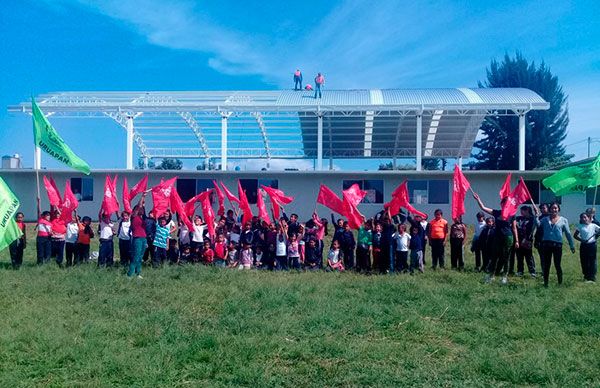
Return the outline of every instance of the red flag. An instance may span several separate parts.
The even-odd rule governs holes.
[[[247,223],[245,222],[251,222],[253,215],[245,192],[242,188],[241,183],[238,179],[238,184],[239,206],[243,213],[242,224],[243,225]]]
[[[145,192],[147,189],[148,179],[148,175],[146,175],[135,185],[132,188],[129,194],[129,201],[130,201],[137,196],[135,195]]]
[[[208,194],[211,192],[205,192],[201,199],[201,204],[204,220],[207,226],[208,231],[210,237],[212,241],[215,241],[215,227],[214,222],[215,218],[213,209]]]
[[[227,188],[223,182],[221,182],[221,185],[225,194],[229,201],[234,202],[240,203],[239,199]]]
[[[45,176],[43,177],[44,185],[46,190],[50,205],[53,206],[59,207],[62,201],[60,195],[60,193],[53,178],[52,177],[48,178]]]
[[[195,212],[195,203],[203,200],[204,197],[208,197],[210,198],[209,196],[212,190],[207,190],[209,191],[202,192],[197,195],[186,202],[184,208],[188,216],[193,216]]]
[[[353,229],[358,229],[362,225],[363,221],[363,216],[358,210],[357,206],[362,200],[366,196],[367,192],[360,189],[358,185],[354,184],[348,189],[343,191],[343,204],[344,214],[348,221],[349,226]]]
[[[390,208],[390,214],[393,215],[397,214],[401,207],[403,207],[412,214],[419,215],[424,218],[427,218],[427,215],[415,209],[410,203],[407,186],[407,182],[405,179],[394,191],[392,200],[384,205],[384,208]]]
[[[225,196],[223,192],[220,188],[218,184],[214,179],[213,183],[218,200],[219,206],[217,214],[220,216],[222,216],[225,214],[224,201]]]
[[[457,164],[454,168],[453,183],[452,206],[452,218],[453,220],[462,215],[465,214],[465,208],[464,203],[467,191],[470,187],[470,184]]]
[[[261,186],[269,196],[272,206],[275,219],[279,219],[280,213],[280,208],[282,207],[282,203],[286,205],[292,202],[294,198],[290,196],[286,196],[283,191],[265,185],[261,185]]]
[[[525,183],[521,177],[518,184],[509,196],[507,200],[504,204],[501,215],[506,220],[515,215],[519,206],[527,201],[532,199],[530,194]]]
[[[101,209],[105,215],[110,216],[111,214],[119,211],[119,204],[117,198],[115,185],[117,176],[112,181],[108,174],[105,179],[104,192],[104,197],[101,205]]]
[[[508,174],[502,187],[500,190],[499,195],[501,199],[508,198],[511,192],[511,181],[512,173],[508,173]]]
[[[183,203],[176,189],[174,187],[171,191],[170,199],[171,209],[178,214],[179,219],[188,227],[188,230],[193,230],[193,225],[189,218]]]
[[[60,218],[66,223],[72,222],[72,214],[74,210],[78,207],[79,203],[72,191],[70,183],[70,179],[67,179],[66,181],[64,193],[64,199],[61,205],[61,214]]]
[[[122,194],[122,198],[124,209],[127,212],[131,214],[132,211],[130,201],[130,194],[128,186],[128,182],[126,177],[124,177],[123,180]]]
[[[152,196],[153,200],[155,217],[158,219],[169,208],[170,202],[170,198],[174,189],[175,191],[174,185],[177,179],[177,176],[166,181],[161,180],[160,184],[152,188]]]
[[[266,208],[262,194],[262,190],[260,188],[257,193],[257,201],[258,215],[260,219],[266,222],[267,222],[267,224],[271,225],[271,221],[267,211]]]
[[[333,211],[343,216],[345,213],[343,205],[343,201],[330,189],[325,185],[321,184],[320,187],[317,199],[317,203],[319,203],[327,207]]]

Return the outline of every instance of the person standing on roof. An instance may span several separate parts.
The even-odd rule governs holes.
[[[315,78],[315,94],[314,98],[316,99],[318,93],[319,98],[322,98],[321,89],[325,81],[324,76],[319,72]]]
[[[302,79],[303,79],[301,71],[298,69],[296,69],[296,70],[293,77],[295,86],[294,85],[294,89],[295,91],[302,90]]]

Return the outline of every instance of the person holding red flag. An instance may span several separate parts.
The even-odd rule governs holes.
[[[473,192],[473,196],[482,211],[493,216],[495,220],[495,232],[494,239],[495,253],[490,261],[486,270],[487,274],[486,279],[486,283],[493,282],[496,275],[502,275],[502,284],[508,284],[508,268],[510,253],[517,238],[516,222],[515,224],[513,217],[505,218],[502,214],[502,210],[494,209],[485,206],[477,193]],[[501,200],[501,207],[503,208],[508,200],[508,196]]]

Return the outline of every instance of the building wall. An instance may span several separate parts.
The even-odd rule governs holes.
[[[89,175],[93,180],[93,201],[82,201],[78,211],[80,215],[88,215],[95,219],[103,197],[104,182],[106,174],[119,174],[117,192],[121,197],[122,181],[125,176],[130,186],[134,184],[146,174],[149,174],[149,187],[158,184],[162,178],[168,179],[174,176],[184,179],[214,179],[224,182],[232,192],[237,193],[237,179],[277,179],[279,188],[287,194],[295,197],[294,202],[285,209],[287,213],[295,212],[299,214],[301,219],[308,219],[315,208],[321,217],[329,217],[330,211],[321,205],[316,205],[316,199],[320,183],[326,185],[341,196],[342,180],[383,180],[383,202],[390,201],[392,191],[405,179],[410,181],[421,180],[448,180],[448,204],[414,204],[415,208],[430,214],[439,207],[449,219],[451,211],[452,172],[446,171],[375,171],[371,172],[317,171],[272,172],[268,171],[240,172],[201,171],[119,170],[98,170]],[[27,220],[34,220],[36,216],[36,173],[31,170],[0,170],[0,174],[21,201],[20,210],[24,212]],[[506,177],[507,171],[465,171],[465,174],[486,205],[495,208],[499,207],[498,192]],[[48,209],[49,205],[42,180],[44,174],[53,176],[62,194],[67,179],[86,176],[73,171],[57,170],[44,170],[40,172],[41,199],[42,209]],[[575,194],[562,198],[562,214],[572,222],[577,222],[579,213],[587,208],[585,194]],[[549,172],[529,171],[523,173],[513,172],[512,185],[516,185],[520,176],[527,180],[540,180],[549,175]],[[467,196],[465,221],[471,224],[478,207],[472,196]],[[383,204],[360,204],[359,209],[367,218],[382,209]],[[256,206],[252,205],[253,209],[256,213]]]

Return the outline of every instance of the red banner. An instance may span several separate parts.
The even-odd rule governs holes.
[[[511,181],[512,173],[508,173],[504,183],[499,192],[499,195],[501,199],[508,198],[511,193]]]
[[[201,199],[201,204],[204,220],[207,226],[208,231],[210,237],[213,242],[215,241],[215,226],[214,224],[215,218],[212,206],[210,202],[209,195],[204,195]],[[205,192],[208,193],[210,192]]]
[[[253,216],[252,213],[246,194],[241,185],[240,181],[238,179],[238,184],[239,206],[243,213],[242,224],[243,225],[247,224],[245,223],[251,221]]]
[[[258,189],[257,196],[257,201],[258,215],[260,219],[266,222],[270,225],[271,221],[266,208],[264,201],[262,192],[264,191],[260,189]]]
[[[50,205],[53,206],[59,207],[62,202],[59,191],[53,178],[52,177],[48,178],[45,175],[43,178],[44,185],[46,190]]]
[[[172,211],[177,213],[179,220],[183,222],[188,228],[188,230],[193,230],[193,225],[190,219],[183,203],[176,189],[174,187],[171,193],[170,198],[170,202]]]
[[[364,216],[360,213],[357,206],[362,200],[366,196],[367,192],[360,189],[358,185],[354,184],[348,189],[343,191],[343,204],[344,214],[348,221],[349,226],[353,229],[358,229],[362,225]]]
[[[517,211],[519,206],[532,198],[524,182],[522,177],[521,177],[518,184],[513,191],[508,197],[508,199],[503,206],[501,216],[506,220],[515,215]]]
[[[412,214],[419,215],[424,218],[428,218],[426,214],[415,209],[410,203],[407,185],[407,181],[405,180],[395,189],[393,193],[392,200],[384,205],[384,208],[389,208],[392,216],[398,213],[402,207]]]
[[[453,220],[460,216],[465,215],[465,208],[464,203],[466,196],[467,192],[470,188],[470,184],[462,172],[458,165],[455,165],[453,179],[452,211],[452,218]]]
[[[148,179],[148,175],[146,175],[135,185],[134,185],[129,193],[129,202],[139,194],[145,192],[147,189]]]
[[[101,205],[101,209],[106,216],[109,216],[114,213],[118,213],[119,209],[119,204],[117,199],[116,190],[115,183],[116,185],[117,175],[112,181],[108,174],[105,179],[104,191],[104,195],[103,200]]]
[[[317,199],[317,203],[319,203],[327,207],[333,211],[341,215],[345,215],[345,211],[343,205],[343,201],[330,189],[325,185],[321,184],[320,187]]]
[[[170,203],[170,198],[172,193],[175,189],[174,185],[177,179],[177,176],[166,181],[162,181],[162,178],[160,184],[152,188],[152,194],[154,209],[155,216],[157,219],[163,214],[164,214],[169,207]]]
[[[229,201],[238,203],[240,202],[238,198],[227,188],[223,182],[221,182],[221,185],[223,189],[224,194],[225,194]]]
[[[61,214],[60,218],[66,223],[72,222],[72,214],[74,210],[78,207],[79,203],[72,191],[70,183],[70,179],[66,179],[64,194],[64,199],[61,205]]]
[[[125,211],[131,214],[132,211],[130,201],[130,194],[128,186],[128,182],[125,176],[123,179],[122,193],[122,197],[123,205]]]
[[[225,196],[223,192],[220,188],[218,184],[214,179],[213,182],[214,187],[218,200],[219,206],[217,214],[221,216],[225,215],[224,200]]]

